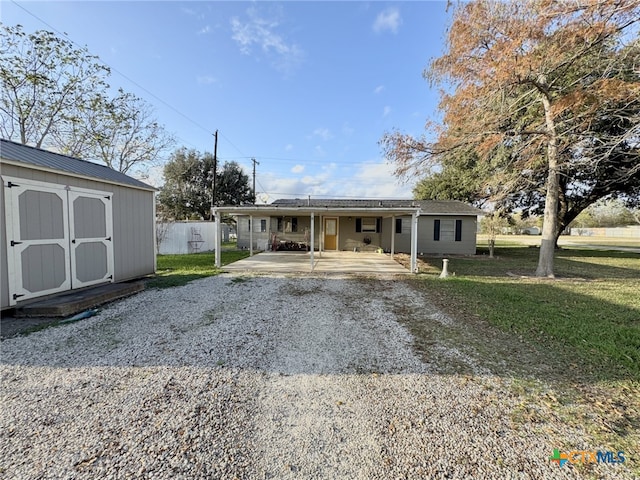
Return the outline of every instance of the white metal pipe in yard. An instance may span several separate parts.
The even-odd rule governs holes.
[[[447,259],[443,259],[443,268],[439,278],[445,278],[449,276],[448,268],[448,264],[449,260]]]

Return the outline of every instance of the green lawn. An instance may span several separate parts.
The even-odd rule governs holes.
[[[448,270],[456,275],[444,280],[438,278],[442,263],[441,259],[425,258],[421,268],[421,280],[426,288],[443,301],[455,306],[455,311],[479,317],[502,329],[568,353],[588,366],[589,374],[609,378],[640,379],[640,271],[640,255],[633,253],[589,250],[570,248],[559,251],[556,256],[556,280],[532,278],[537,264],[538,249],[524,246],[510,246],[497,249],[495,259],[485,257],[463,258],[450,258]],[[485,248],[479,248],[477,253],[487,253]]]
[[[219,274],[220,270],[215,267],[215,256],[213,252],[204,252],[206,253],[159,255],[157,257],[157,275],[147,283],[147,288],[165,288],[185,285],[191,281],[210,276]],[[249,252],[241,250],[221,250],[221,262],[223,266],[249,256]]]

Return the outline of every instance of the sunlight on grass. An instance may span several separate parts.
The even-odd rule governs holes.
[[[524,335],[537,342],[549,344],[560,350],[571,349],[577,357],[593,366],[594,371],[618,368],[622,376],[640,379],[640,294],[640,255],[626,252],[610,252],[572,249],[559,251],[556,256],[557,281],[532,277],[537,263],[538,249],[527,247],[503,247],[498,250],[496,259],[492,260],[484,257],[450,259],[449,269],[455,276],[443,281],[433,274],[441,270],[441,259],[427,258],[423,267],[425,288],[449,296],[457,307],[473,315],[477,315],[504,330]]]
[[[147,288],[166,288],[185,285],[191,281],[219,274],[221,270],[215,267],[215,255],[212,251],[207,253],[164,255],[158,255],[157,260],[157,276],[147,283]],[[223,250],[221,253],[221,262],[223,266],[249,256],[249,251],[233,250]]]

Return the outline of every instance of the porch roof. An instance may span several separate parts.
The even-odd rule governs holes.
[[[269,204],[267,205],[237,206],[220,206],[214,208],[214,213],[219,212],[223,214],[240,215],[269,216],[309,216],[313,213],[315,215],[351,216],[360,215],[389,216],[398,215],[411,215],[420,211],[419,207],[379,207],[375,208],[369,207],[334,207],[308,206],[304,207],[292,206],[284,206]]]
[[[297,199],[281,199],[265,205],[223,206],[215,207],[213,212],[236,215],[278,216],[307,215],[313,214],[344,216],[366,215],[381,216],[406,215],[439,215],[443,216],[456,215],[483,215],[483,211],[459,201],[422,201],[401,199],[371,200]]]

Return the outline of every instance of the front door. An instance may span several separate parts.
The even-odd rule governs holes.
[[[337,250],[338,223],[338,218],[324,218],[324,250]]]

